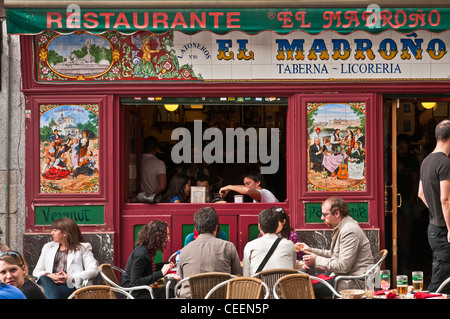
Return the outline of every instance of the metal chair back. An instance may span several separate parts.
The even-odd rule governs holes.
[[[119,287],[119,281],[115,273],[114,272],[114,268],[119,271],[118,267],[111,266],[110,264],[101,264],[99,268],[101,275],[107,285],[115,287]]]
[[[359,279],[360,280],[365,280],[367,276],[368,276],[373,273],[376,269],[376,268],[380,268],[386,257],[388,253],[387,249],[382,249],[377,255],[374,259],[374,263],[373,266],[366,270],[365,274],[352,276],[353,275],[342,275],[338,276],[335,278],[334,289],[338,289],[339,282],[342,280],[354,280],[358,288],[363,289],[365,288],[361,286]]]
[[[450,281],[450,277],[448,278],[443,282],[441,284],[435,292],[438,293],[440,293],[444,288]]]
[[[131,293],[136,290],[147,290],[149,293],[151,299],[156,299],[152,288],[148,285],[144,285],[132,287],[124,287],[120,286],[120,283],[114,272],[114,269],[122,274],[126,271],[118,267],[106,263],[99,266],[99,271],[106,285],[115,288]]]

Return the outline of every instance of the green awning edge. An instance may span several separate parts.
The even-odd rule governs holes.
[[[162,8],[175,8],[179,9],[186,8],[363,8],[375,4],[383,8],[419,8],[423,6],[424,0],[410,0],[405,2],[404,0],[379,0],[375,1],[371,0],[282,0],[278,1],[272,0],[167,0],[163,1],[159,0],[80,0],[75,1],[67,0],[4,0],[4,4],[5,8],[65,8],[69,5],[74,3],[86,8]],[[434,0],[429,4],[436,8],[449,7],[449,0]]]
[[[148,31],[161,34],[173,30],[180,31],[186,34],[193,34],[203,31],[210,31],[219,34],[226,34],[232,31],[241,31],[248,34],[256,34],[263,31],[271,31],[281,34],[288,34],[294,31],[303,31],[310,34],[319,34],[325,31],[333,31],[340,34],[349,34],[355,31],[365,31],[371,34],[379,34],[385,31],[395,31],[405,34],[420,30],[427,30],[434,33],[441,33],[450,29],[450,8],[383,8],[373,7],[369,9],[365,8],[255,8],[176,9],[172,8],[164,9],[140,9],[126,8],[104,9],[85,8],[78,6],[66,8],[6,8],[8,34],[37,34],[50,29],[62,33],[70,33],[82,30],[98,34],[108,31],[116,31],[126,34],[132,34],[139,31]],[[79,20],[69,19],[69,14],[80,13],[71,17],[79,17]],[[374,23],[373,16],[381,17]]]

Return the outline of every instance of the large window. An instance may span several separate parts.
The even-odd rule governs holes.
[[[219,200],[219,191],[222,186],[231,185],[243,185],[243,175],[255,171],[262,175],[265,183],[264,187],[271,191],[281,203],[286,200],[286,124],[287,98],[153,98],[143,97],[141,98],[121,98],[121,107],[125,108],[126,119],[124,144],[125,150],[129,156],[125,157],[128,181],[126,202],[135,202],[138,194],[143,191],[141,184],[142,168],[141,161],[144,150],[144,140],[151,135],[159,141],[159,151],[155,156],[165,162],[167,174],[167,185],[176,173],[182,173],[191,177],[191,186],[202,185],[206,176],[211,190],[206,192],[206,202]],[[230,191],[224,200],[233,203],[236,192]],[[244,196],[244,201],[253,201],[250,197]],[[195,190],[191,187],[191,192]]]

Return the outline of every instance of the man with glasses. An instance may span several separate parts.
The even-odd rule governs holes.
[[[362,275],[370,264],[374,261],[371,250],[370,242],[357,222],[349,214],[349,210],[346,202],[338,196],[334,196],[325,200],[322,205],[322,219],[327,226],[333,229],[331,247],[329,250],[312,248],[303,243],[296,244],[300,250],[305,252],[303,259],[306,265],[311,266],[331,272],[336,276],[343,275],[352,275],[350,276]],[[354,289],[358,288],[357,284],[352,280],[341,280],[337,288],[337,292],[344,289]],[[364,287],[364,282],[362,281],[360,286]]]

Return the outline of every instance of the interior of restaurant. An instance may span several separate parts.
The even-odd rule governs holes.
[[[406,149],[419,167],[425,157],[434,150],[436,143],[434,130],[437,124],[441,121],[449,118],[449,109],[450,99],[446,96],[418,96],[386,96],[384,102],[384,121],[385,205],[385,231],[386,247],[391,250],[393,237],[392,222],[392,202],[391,198],[392,172],[397,171],[397,229],[395,236],[397,241],[398,253],[397,263],[398,273],[409,273],[416,270],[422,270],[424,274],[424,286],[428,285],[431,275],[432,254],[428,243],[427,230],[429,222],[429,215],[428,210],[421,200],[417,198],[417,191],[414,185],[418,185],[414,179],[419,178],[420,174],[414,175],[412,167],[407,167],[411,162],[402,153]],[[397,150],[393,150],[392,139],[392,105],[396,107]],[[386,266],[391,268],[392,254],[386,259]],[[397,160],[396,164],[392,162],[392,153],[396,152]],[[413,196],[407,196],[409,190]]]
[[[262,128],[279,128],[279,168],[277,173],[264,176],[267,188],[272,191],[281,202],[286,199],[286,132],[287,98],[275,98],[175,98],[131,97],[121,99],[121,106],[125,108],[126,119],[125,138],[129,163],[127,176],[129,177],[127,201],[132,203],[140,188],[140,159],[143,139],[148,136],[155,136],[160,144],[160,151],[157,156],[166,163],[168,180],[184,166],[173,162],[171,155],[172,148],[180,141],[172,139],[172,132],[177,128],[186,128],[191,134],[192,140],[195,133],[194,121],[201,120],[203,133],[207,128],[217,128],[224,133],[227,128],[254,128],[258,131]],[[392,143],[392,104],[396,104],[397,135],[405,137],[409,144],[408,151],[417,161],[418,166],[435,147],[434,129],[438,122],[449,117],[449,99],[444,96],[421,97],[407,96],[384,96],[384,125],[385,225],[385,245],[390,251],[392,246],[392,205],[391,200],[392,170],[401,170],[402,165],[399,161],[396,168],[392,163],[392,155],[394,151]],[[426,232],[428,225],[428,211],[421,201],[413,196],[409,211],[405,214],[402,208],[398,208],[397,218],[398,272],[404,272],[423,269],[426,282],[431,274],[431,251],[429,247]],[[208,171],[213,193],[216,197],[221,186],[232,184],[242,184],[242,175],[259,168],[261,162],[249,163],[248,152],[249,143],[247,139],[246,144],[246,163],[226,163],[225,158],[223,163],[208,163],[204,161],[200,165]],[[398,192],[402,190],[404,178],[398,178]],[[391,268],[391,253],[386,260],[386,267]],[[232,202],[234,193],[230,193],[226,201]],[[409,201],[399,195],[398,203]],[[210,141],[203,139],[203,147]],[[421,102],[433,102],[430,106]],[[401,143],[397,141],[397,148],[401,147]],[[243,201],[252,201],[249,197]]]
[[[209,176],[213,197],[219,199],[218,191],[221,187],[231,184],[243,184],[242,176],[247,173],[259,170],[262,161],[260,156],[252,157],[249,150],[252,139],[246,134],[245,141],[235,138],[232,152],[236,153],[233,160],[227,159],[226,154],[214,157],[212,162],[208,163],[205,159],[206,154],[218,155],[214,153],[221,150],[225,153],[228,149],[226,145],[229,139],[225,130],[241,128],[246,132],[255,133],[260,142],[262,132],[270,134],[272,128],[278,128],[279,158],[279,170],[274,174],[263,174],[264,180],[267,188],[272,191],[279,201],[284,201],[286,197],[286,124],[287,98],[260,98],[256,97],[242,98],[232,98],[228,97],[218,98],[155,98],[143,97],[141,98],[121,98],[121,105],[126,108],[127,123],[126,134],[127,134],[129,159],[128,172],[129,179],[127,201],[131,203],[140,191],[140,168],[139,161],[142,151],[142,142],[147,136],[154,136],[159,142],[159,152],[156,156],[167,164],[167,182],[178,172],[187,173],[189,164],[175,163],[172,155],[172,150],[178,143],[190,142],[192,146],[191,151],[193,157],[198,148],[194,150],[195,141],[201,140],[202,162],[191,164],[198,167],[198,174],[205,174]],[[209,128],[216,128],[220,130],[223,144],[219,144],[207,153],[205,147],[216,139],[218,135],[208,138],[203,133]],[[171,136],[178,129],[187,129],[190,136]],[[237,156],[237,150],[243,143],[245,147],[245,156],[243,160]],[[236,193],[230,192],[224,199],[228,202],[232,202]],[[257,144],[271,145],[270,135],[265,142]],[[265,150],[267,155],[276,156],[269,150]],[[184,150],[177,149],[177,154],[183,155]],[[246,195],[243,202],[253,200]],[[197,130],[201,127],[201,133]],[[221,164],[219,158],[223,158]]]

